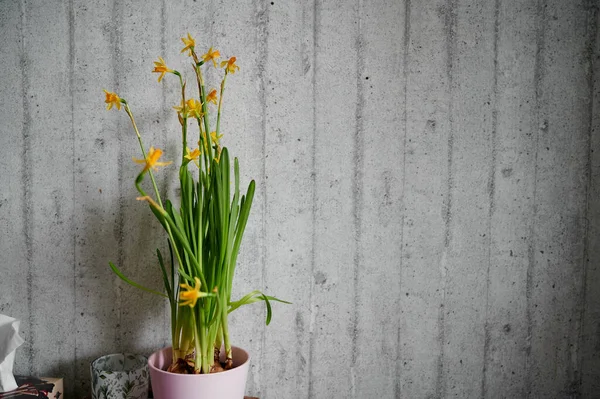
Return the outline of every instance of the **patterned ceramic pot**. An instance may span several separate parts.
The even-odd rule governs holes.
[[[92,389],[92,399],[148,399],[149,376],[147,360],[146,356],[125,353],[123,354],[112,354],[100,357],[91,363]]]
[[[149,358],[148,362],[150,369],[152,390],[155,399],[243,399],[249,365],[250,356],[244,349],[232,347],[234,366],[231,370],[212,374],[185,375],[172,373],[165,371],[171,363],[171,348],[166,348],[152,354]],[[224,349],[221,353],[222,361],[224,361]]]

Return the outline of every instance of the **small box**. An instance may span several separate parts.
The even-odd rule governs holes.
[[[19,387],[16,390],[0,393],[0,399],[31,399],[35,398],[46,399],[64,399],[64,395],[63,378],[55,378],[41,377],[41,378],[21,376],[15,376],[15,379]]]

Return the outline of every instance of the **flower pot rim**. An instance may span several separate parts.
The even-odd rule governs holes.
[[[156,367],[152,363],[156,355],[161,352],[169,350],[172,351],[172,346],[165,347],[154,352],[148,357],[147,366],[156,372],[167,375],[176,376],[184,378],[188,377],[203,378],[208,378],[220,376],[230,373],[235,372],[239,368],[243,366],[250,361],[251,358],[249,352],[242,348],[237,346],[232,346],[232,352],[235,348],[235,350],[242,351],[247,357],[245,361],[237,365],[231,369],[216,373],[202,374],[185,374],[173,373],[160,369]]]

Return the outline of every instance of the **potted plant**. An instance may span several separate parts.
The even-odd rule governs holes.
[[[165,293],[158,292],[130,280],[110,261],[110,267],[122,279],[133,286],[154,294],[166,297],[170,301],[172,346],[155,353],[149,359],[154,397],[170,399],[200,397],[242,398],[247,373],[249,356],[244,350],[232,346],[229,333],[228,314],[242,306],[260,301],[266,304],[266,325],[271,321],[271,300],[285,302],[256,290],[235,301],[231,301],[231,291],[238,253],[250,211],[255,189],[255,182],[251,180],[244,195],[240,191],[239,161],[235,157],[231,163],[228,149],[221,146],[220,120],[227,77],[239,70],[235,56],[219,63],[220,53],[211,47],[203,56],[197,57],[195,39],[189,34],[182,39],[184,47],[181,51],[191,57],[197,96],[187,96],[186,81],[180,72],[169,68],[160,56],[152,71],[159,74],[159,83],[167,73],[177,76],[181,90],[181,102],[175,107],[181,127],[181,150],[179,173],[180,191],[181,195],[179,209],[172,201],[161,196],[154,175],[158,168],[172,163],[160,161],[163,151],[154,147],[146,148],[128,102],[116,94],[105,90],[107,108],[123,109],[129,117],[140,146],[143,157],[134,161],[144,166],[134,182],[139,194],[138,200],[146,201],[167,234],[169,253],[167,258],[157,249],[158,264],[162,273]],[[224,71],[219,91],[206,88],[201,68],[211,65]],[[211,126],[210,114],[216,106],[216,117],[214,130]],[[225,380],[230,377],[238,380],[242,387],[232,388],[235,384]],[[148,176],[152,192],[145,191]],[[201,388],[189,384],[206,385]],[[198,389],[208,389],[203,393]]]

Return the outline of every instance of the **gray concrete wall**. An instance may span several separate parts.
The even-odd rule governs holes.
[[[104,111],[102,88],[117,91],[131,102],[147,143],[164,148],[168,157],[179,150],[177,120],[170,107],[178,102],[177,84],[169,77],[159,85],[150,70],[158,55],[180,70],[188,63],[178,56],[181,36],[190,30],[203,49],[213,45],[225,55],[237,55],[242,71],[231,78],[226,94],[223,127],[225,144],[240,158],[244,180],[257,179],[257,195],[239,262],[235,292],[240,295],[257,288],[292,301],[292,306],[275,305],[272,326],[264,328],[264,309],[257,305],[235,313],[231,321],[234,343],[249,349],[253,357],[247,391],[263,398],[600,398],[600,82],[598,4],[592,0],[517,0],[199,1],[4,1],[0,3],[0,312],[21,319],[26,345],[17,353],[17,373],[64,376],[70,397],[81,397],[89,390],[88,363],[99,355],[122,350],[147,353],[169,343],[169,317],[165,302],[124,285],[109,271],[108,260],[116,261],[134,279],[157,288],[161,286],[153,249],[165,246],[165,237],[147,207],[135,201],[137,143],[125,115]],[[174,192],[178,172],[172,167],[159,172],[159,186]]]

